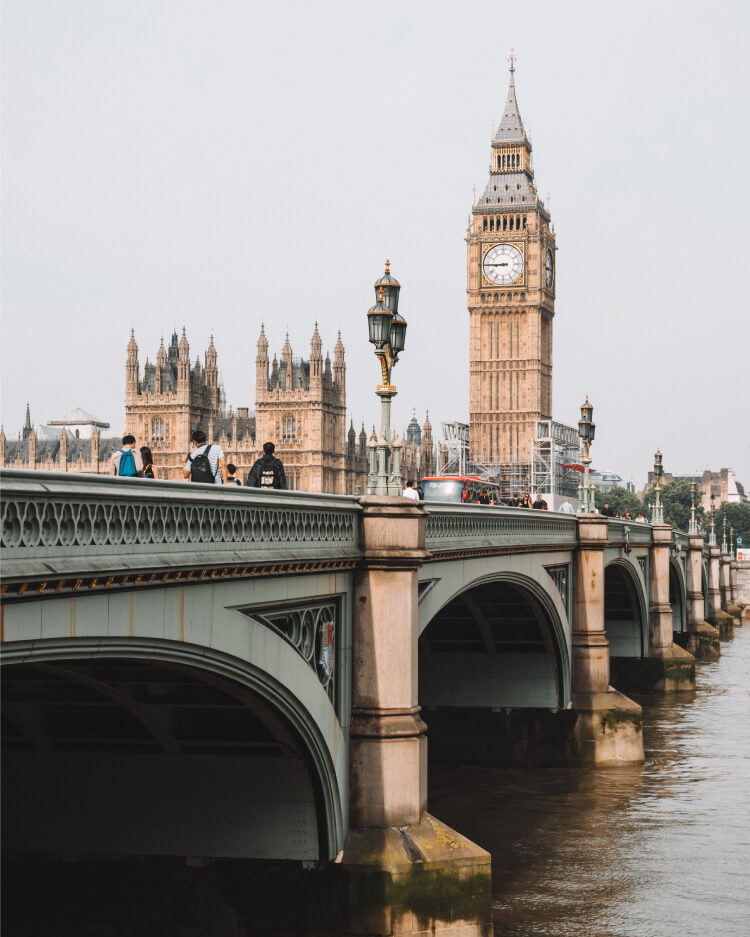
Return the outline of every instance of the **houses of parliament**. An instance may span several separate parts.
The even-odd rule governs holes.
[[[257,343],[255,378],[256,397],[254,414],[248,407],[227,408],[218,370],[218,355],[212,336],[203,357],[191,361],[190,345],[184,328],[180,337],[174,332],[167,347],[162,340],[153,363],[148,357],[141,368],[135,335],[132,331],[126,350],[124,433],[133,433],[139,445],[150,446],[159,477],[181,481],[192,430],[201,427],[211,442],[222,447],[228,463],[236,464],[239,478],[245,478],[268,440],[276,443],[276,455],[283,461],[290,489],[339,494],[362,494],[366,492],[368,438],[363,425],[358,434],[352,424],[346,429],[346,377],[345,350],[339,334],[332,353],[323,355],[322,341],[316,324],[311,338],[309,358],[295,357],[287,334],[280,356],[269,357],[269,345],[263,325]],[[102,438],[104,425],[79,409],[36,430],[27,407],[26,422],[18,440],[10,440],[0,431],[0,463],[6,467],[106,474],[121,438]],[[413,416],[405,435],[405,475],[421,477],[433,470],[433,444],[429,417],[421,428]]]

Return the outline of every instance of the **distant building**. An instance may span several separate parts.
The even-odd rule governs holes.
[[[687,481],[697,483],[699,492],[700,505],[706,512],[710,510],[712,503],[717,507],[723,502],[734,503],[748,502],[748,497],[744,487],[736,478],[734,471],[729,468],[721,468],[717,473],[707,469],[702,474],[680,475],[665,472],[661,480],[662,487],[673,482]],[[647,482],[642,495],[654,487],[656,481],[652,470],[648,474]]]
[[[404,434],[403,461],[401,474],[404,480],[413,479],[419,482],[423,478],[436,474],[435,455],[431,424],[429,418],[429,413],[426,414],[424,425],[420,427],[414,410],[412,417]]]
[[[107,473],[112,455],[120,444],[120,438],[102,438],[101,431],[109,428],[109,424],[98,420],[80,408],[73,410],[60,420],[53,420],[38,426],[32,425],[29,405],[27,403],[25,423],[17,439],[7,439],[3,428],[0,428],[0,465],[11,468],[50,471],[66,471],[99,474]]]
[[[734,470],[727,468],[723,468],[716,472],[705,470],[700,480],[701,502],[704,512],[711,509],[712,498],[715,506],[725,502],[732,503],[748,502],[748,497],[742,484],[736,480]]]
[[[110,436],[106,431],[110,429],[110,424],[98,420],[81,408],[76,408],[67,414],[60,420],[50,420],[46,426],[50,428],[64,427],[75,439],[91,439],[96,431],[102,436]]]
[[[624,488],[629,491],[632,487],[632,483],[628,483],[620,476],[613,472],[604,472],[594,471],[589,474],[590,483],[598,490],[604,492],[611,491],[614,487]]]

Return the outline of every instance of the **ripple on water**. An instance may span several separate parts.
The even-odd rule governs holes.
[[[430,807],[437,816],[493,852],[493,914],[497,937],[746,937],[750,932],[750,685],[750,628],[738,629],[734,642],[723,644],[720,661],[697,663],[696,692],[688,696],[643,698],[646,760],[643,766],[591,771],[556,769],[523,770],[473,766],[431,768]]]

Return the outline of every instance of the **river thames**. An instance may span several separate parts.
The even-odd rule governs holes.
[[[643,707],[646,762],[638,767],[581,771],[570,769],[515,769],[469,765],[431,767],[430,811],[493,854],[493,918],[496,937],[746,937],[750,932],[750,627],[737,629],[734,641],[723,643],[721,660],[696,664],[696,692],[665,697],[636,697]]]

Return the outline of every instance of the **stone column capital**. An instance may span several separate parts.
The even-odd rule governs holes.
[[[384,567],[411,568],[419,567],[429,555],[425,548],[425,537],[427,512],[419,503],[401,496],[368,495],[358,500],[363,512],[360,517],[360,544],[364,553],[363,565],[370,566],[375,565]]]
[[[578,526],[578,541],[580,546],[589,549],[603,549],[608,539],[608,527],[607,518],[603,516],[586,514],[577,516],[576,518]]]
[[[704,539],[705,539],[703,534],[697,534],[693,535],[689,535],[688,540],[688,549],[690,550],[703,551],[704,545]]]
[[[662,524],[658,525],[652,525],[652,546],[671,546],[673,535],[673,529],[671,525]]]

